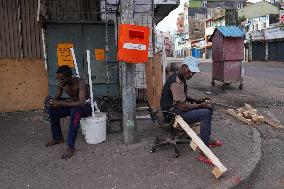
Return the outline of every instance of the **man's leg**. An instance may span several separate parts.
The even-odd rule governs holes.
[[[51,129],[53,141],[47,143],[46,146],[47,147],[51,146],[61,143],[65,142],[62,134],[60,122],[60,118],[66,117],[66,116],[70,115],[70,108],[66,107],[61,107],[57,108],[49,107],[48,111],[49,113],[50,121],[51,125]]]
[[[211,130],[211,124],[213,112],[212,110],[204,109],[197,109],[199,110],[194,110],[186,112],[177,112],[178,114],[182,116],[184,120],[188,123],[192,123],[199,122],[201,123],[200,128],[200,136],[205,145],[209,146],[209,143],[213,142],[210,140]],[[210,165],[214,165],[209,158],[208,159],[202,151],[201,152],[200,150],[198,159],[203,162]]]
[[[77,136],[78,131],[80,127],[80,121],[81,117],[85,117],[89,115],[90,115],[91,111],[90,105],[87,105],[83,108],[78,108],[80,107],[72,108],[71,110],[70,117],[70,121],[68,134],[67,145],[68,143],[68,148],[62,157],[64,159],[69,158],[74,154],[75,148],[75,143]]]
[[[193,123],[200,122],[200,137],[205,144],[206,145],[208,146],[211,133],[211,124],[213,111],[211,111],[207,109],[199,109],[197,110],[193,110],[185,112],[177,111],[177,114],[181,115],[186,122],[190,124]]]

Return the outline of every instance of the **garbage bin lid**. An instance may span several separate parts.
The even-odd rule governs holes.
[[[191,72],[200,72],[199,66],[199,62],[198,59],[192,56],[188,56],[183,60],[183,64],[189,65],[188,66]]]

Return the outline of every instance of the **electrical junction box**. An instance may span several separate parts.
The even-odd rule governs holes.
[[[120,24],[119,27],[118,48],[118,53],[117,57],[118,61],[123,61],[129,63],[144,63],[148,62],[148,57],[149,37],[150,31],[149,27],[140,26],[128,24]]]

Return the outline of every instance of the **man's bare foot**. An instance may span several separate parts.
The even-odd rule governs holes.
[[[75,148],[73,147],[68,147],[64,154],[62,155],[61,159],[67,159],[73,156],[75,151]]]
[[[57,144],[64,143],[64,139],[59,139],[61,140],[54,140],[49,142],[44,146],[47,147],[53,146]]]

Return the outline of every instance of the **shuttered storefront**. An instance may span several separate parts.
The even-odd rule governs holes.
[[[263,42],[253,42],[252,45],[252,60],[255,61],[265,61],[265,57],[266,51],[265,43]]]
[[[269,42],[268,45],[268,61],[284,61],[284,41],[272,41],[274,42]]]

